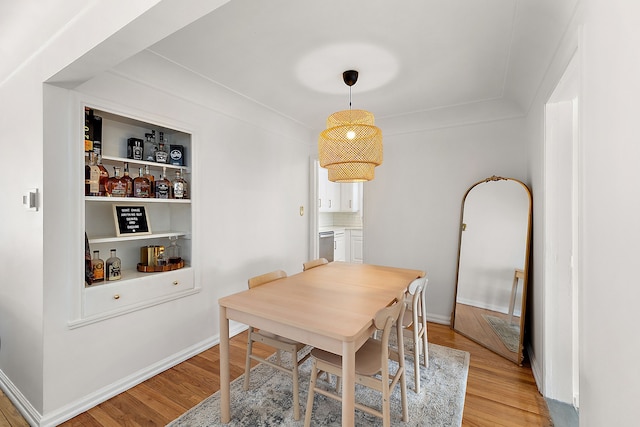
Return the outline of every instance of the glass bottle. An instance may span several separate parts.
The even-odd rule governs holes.
[[[155,130],[153,130],[145,135],[146,140],[144,144],[144,161],[155,161],[155,153],[157,149],[155,137]]]
[[[103,281],[105,277],[104,276],[105,271],[104,270],[104,261],[100,258],[98,249],[93,252],[93,257],[91,261],[91,266],[93,277],[93,282]]]
[[[172,183],[166,178],[166,167],[163,167],[163,171],[160,175],[159,179],[155,183],[155,198],[163,199],[167,199],[171,198]]]
[[[121,260],[117,257],[116,253],[116,249],[110,249],[110,258],[106,259],[105,277],[107,281],[121,280]]]
[[[149,197],[155,197],[155,192],[154,194],[155,188],[155,178],[153,174],[150,171],[149,165],[145,165],[145,170],[144,177],[148,179],[150,184]]]
[[[168,158],[169,154],[166,148],[166,143],[163,132],[159,132],[159,136],[158,149],[155,154],[155,161],[158,163],[168,163]]]
[[[96,155],[97,161],[97,166],[100,171],[99,186],[99,196],[106,196],[106,187],[109,177],[108,171],[106,169],[102,164],[102,155]]]
[[[165,254],[165,250],[164,246],[159,246],[158,253],[156,260],[156,265],[159,266],[164,266],[168,264],[167,258]]]
[[[120,167],[114,167],[114,176],[109,178],[107,182],[106,191],[106,195],[112,197],[127,197],[127,182],[120,175]]]
[[[170,244],[165,250],[165,256],[169,264],[176,264],[182,261],[181,251],[181,247],[178,243],[178,236],[169,236]]]
[[[143,170],[142,166],[139,169],[139,175],[133,181],[133,187],[134,197],[143,198],[148,198],[150,195],[150,183],[148,178],[144,177]]]
[[[96,155],[93,151],[89,153],[89,161],[88,170],[85,166],[85,194],[91,196],[100,196],[100,185],[101,171],[97,164]],[[87,182],[87,172],[89,176],[87,184]]]
[[[122,178],[123,182],[124,180],[126,184],[126,197],[133,197],[133,178],[130,177],[129,173],[129,169],[128,162],[124,162],[124,174]]]
[[[176,171],[174,180],[172,181],[173,193],[173,197],[176,199],[188,199],[188,186],[187,181],[182,178],[181,168],[180,170]]]

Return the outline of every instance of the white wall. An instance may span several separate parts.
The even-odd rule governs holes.
[[[640,223],[637,218],[640,210],[640,199],[638,195],[640,147],[638,140],[638,98],[640,94],[640,57],[636,54],[640,45],[640,3],[623,0],[602,1],[586,0],[584,33],[584,101],[583,115],[584,169],[585,175],[583,285],[581,292],[581,372],[580,376],[581,426],[637,425],[637,407],[640,396],[640,371],[637,357],[640,352],[638,336],[638,302],[640,298],[640,288],[632,273],[639,259]]]
[[[45,412],[59,410],[70,404],[75,405],[93,393],[127,379],[144,375],[148,369],[194,346],[213,345],[218,333],[217,298],[245,289],[248,277],[281,267],[290,273],[298,272],[306,258],[308,243],[308,218],[299,216],[299,206],[306,206],[308,197],[308,157],[311,138],[309,132],[227,91],[203,88],[197,78],[174,66],[157,61],[157,56],[142,54],[78,87],[79,97],[135,111],[137,116],[177,123],[193,132],[194,175],[192,184],[195,214],[194,242],[198,268],[196,280],[202,291],[198,294],[69,331],[67,324],[74,309],[71,302],[81,283],[72,281],[74,265],[55,253],[83,238],[82,230],[76,229],[80,219],[76,200],[51,202],[48,217],[57,218],[58,227],[45,235],[46,265],[63,265],[66,270],[62,275],[48,275],[45,281],[45,357],[44,370]],[[62,131],[59,138],[45,131],[45,145],[60,155],[44,164],[46,186],[66,188],[72,180],[74,165],[68,164],[77,143]],[[59,116],[60,107],[66,103],[79,112],[73,93],[52,87],[45,92],[52,98],[51,107],[44,113]],[[234,105],[239,109],[227,108],[223,112],[219,107]],[[142,76],[145,83],[135,81]]]
[[[45,218],[48,208],[43,203],[43,124],[42,120],[43,104],[42,82],[114,31],[151,6],[155,1],[150,0],[131,5],[128,1],[94,2],[86,9],[77,9],[74,3],[59,1],[57,7],[48,8],[52,22],[66,22],[64,29],[54,34],[55,29],[45,25],[33,28],[24,36],[10,39],[12,50],[25,52],[19,56],[21,62],[10,62],[11,68],[2,67],[0,82],[0,130],[2,137],[0,144],[5,162],[3,169],[5,176],[11,177],[8,185],[3,186],[0,208],[1,215],[0,228],[0,255],[3,279],[0,283],[0,386],[28,410],[27,419],[34,423],[44,409],[43,376],[44,276],[52,273],[43,269],[44,260],[43,245]],[[22,205],[22,195],[30,188],[40,189],[39,212],[26,211]],[[33,39],[45,44],[34,53]],[[98,29],[92,24],[98,20],[102,23]],[[74,38],[65,38],[70,34],[74,34]]]
[[[376,179],[364,184],[364,262],[426,270],[429,278],[427,307],[429,320],[449,324],[455,291],[460,217],[462,199],[467,189],[477,182],[493,175],[515,178],[526,183],[527,171],[526,145],[523,137],[524,123],[522,119],[506,119],[483,123],[463,125],[384,136],[384,164],[376,169]]]

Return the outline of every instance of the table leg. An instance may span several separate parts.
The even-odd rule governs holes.
[[[355,412],[354,414],[355,390],[355,351],[356,351],[354,342],[343,342],[342,363],[342,427],[350,427],[354,426]]]
[[[230,422],[230,377],[229,354],[229,321],[226,316],[226,308],[221,306],[220,307],[220,344],[219,348],[220,352],[220,394],[221,398],[220,402],[221,408],[221,422],[226,424]]]

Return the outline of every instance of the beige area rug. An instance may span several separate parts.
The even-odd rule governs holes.
[[[409,408],[409,423],[402,422],[399,386],[395,388],[391,398],[392,426],[461,426],[470,356],[467,352],[429,343],[429,368],[420,368],[421,382],[421,392],[417,395],[413,389],[413,360],[407,357],[407,396]],[[231,383],[231,409],[232,419],[228,426],[302,426],[307,397],[312,360],[308,359],[300,368],[300,385],[301,421],[293,421],[291,377],[262,363],[252,370],[250,390],[243,391],[244,375],[238,378]],[[220,406],[219,393],[215,393],[171,423],[169,427],[207,427],[220,425]],[[339,402],[316,394],[312,416],[312,426],[339,426],[341,422],[341,407]],[[369,404],[381,401],[381,394],[372,390],[357,386],[356,400]],[[356,426],[382,426],[381,420],[361,411],[355,410]]]
[[[505,346],[512,352],[518,352],[518,349],[520,341],[520,328],[518,324],[513,324],[504,319],[494,316],[482,314],[482,315],[496,333]]]

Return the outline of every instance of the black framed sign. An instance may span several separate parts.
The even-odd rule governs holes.
[[[151,230],[147,212],[146,211],[145,206],[121,205],[113,205],[113,209],[116,233],[117,237],[137,234],[135,235],[151,234]]]

